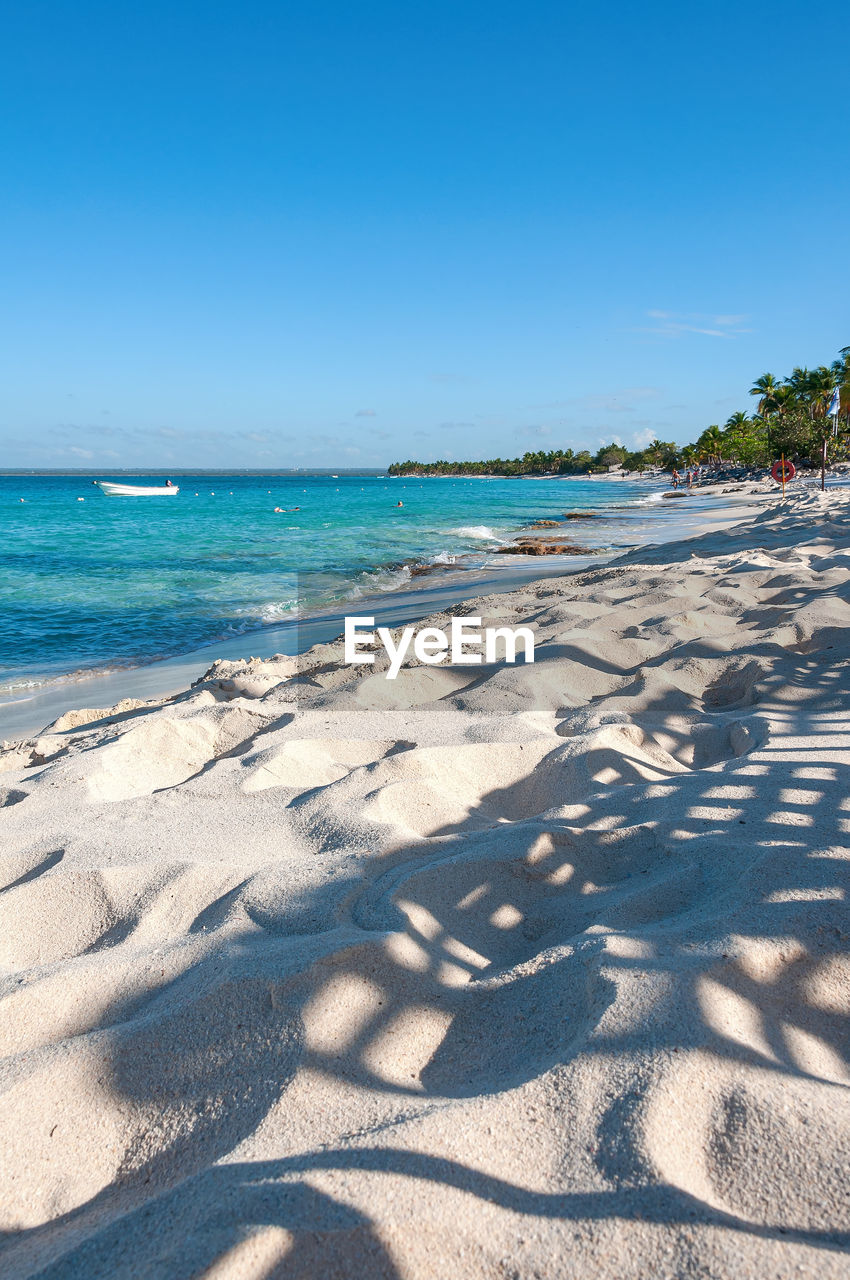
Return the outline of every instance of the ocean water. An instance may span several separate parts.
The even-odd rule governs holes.
[[[141,664],[264,627],[318,608],[410,584],[412,566],[428,565],[475,569],[494,563],[493,553],[529,521],[582,510],[608,517],[566,526],[580,543],[608,547],[630,544],[656,493],[646,481],[585,480],[395,479],[373,474],[358,476],[203,476],[174,478],[181,491],[176,498],[107,498],[84,477],[0,477],[0,534],[3,550],[0,572],[0,697],[74,673]]]

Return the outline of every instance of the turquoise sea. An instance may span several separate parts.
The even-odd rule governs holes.
[[[175,476],[181,492],[176,498],[107,498],[91,485],[91,477],[65,476],[0,477],[0,534],[4,550],[0,575],[0,697],[76,672],[137,665],[267,626],[320,607],[410,585],[412,567],[426,565],[476,568],[504,560],[492,554],[529,521],[583,510],[607,517],[568,525],[579,543],[610,547],[633,544],[640,516],[645,524],[655,487],[646,481],[449,479],[394,479],[372,473],[354,476]],[[668,514],[655,502],[653,520]],[[137,477],[135,483],[162,483],[152,477]],[[133,483],[133,476],[98,477]]]

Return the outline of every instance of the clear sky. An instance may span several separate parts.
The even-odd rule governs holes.
[[[205,1],[30,0],[5,9],[0,52],[0,144],[2,148],[0,466],[26,466],[372,466],[400,458],[510,456],[531,449],[692,438],[705,426],[753,404],[746,392],[758,373],[829,362],[850,339],[847,0],[823,0],[814,10],[786,0],[590,4],[525,0],[356,0],[244,0],[238,5]]]

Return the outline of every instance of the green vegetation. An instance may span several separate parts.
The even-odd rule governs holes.
[[[574,454],[573,449],[527,452],[521,458],[458,462],[443,460],[427,463],[410,460],[390,465],[389,475],[492,475],[507,476],[604,472],[614,465],[638,473],[651,467],[680,468],[702,463],[714,466],[731,463],[753,468],[767,466],[782,455],[799,463],[818,466],[827,449],[832,462],[847,457],[850,451],[850,347],[844,347],[834,364],[810,370],[798,367],[783,381],[768,373],[756,379],[749,394],[757,399],[756,412],[750,416],[742,409],[732,414],[723,426],[710,424],[694,443],[680,447],[674,443],[654,440],[643,450],[633,452],[614,442],[592,454],[586,449]],[[828,408],[835,386],[840,388],[840,409],[835,437]]]

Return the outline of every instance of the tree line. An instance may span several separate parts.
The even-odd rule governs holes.
[[[637,473],[653,467],[668,469],[704,464],[714,467],[725,463],[764,468],[783,455],[801,465],[818,466],[828,455],[831,462],[849,457],[850,446],[850,347],[843,347],[833,364],[812,369],[797,367],[783,380],[767,372],[755,380],[748,394],[757,400],[755,412],[735,411],[724,424],[709,424],[694,443],[683,446],[655,439],[644,449],[632,451],[615,442],[600,448],[595,454],[587,450],[558,449],[524,453],[521,458],[468,461],[439,460],[428,463],[411,460],[390,464],[389,475],[490,475],[507,476],[604,472],[614,465]],[[828,414],[835,388],[839,390],[840,406],[837,418]]]

